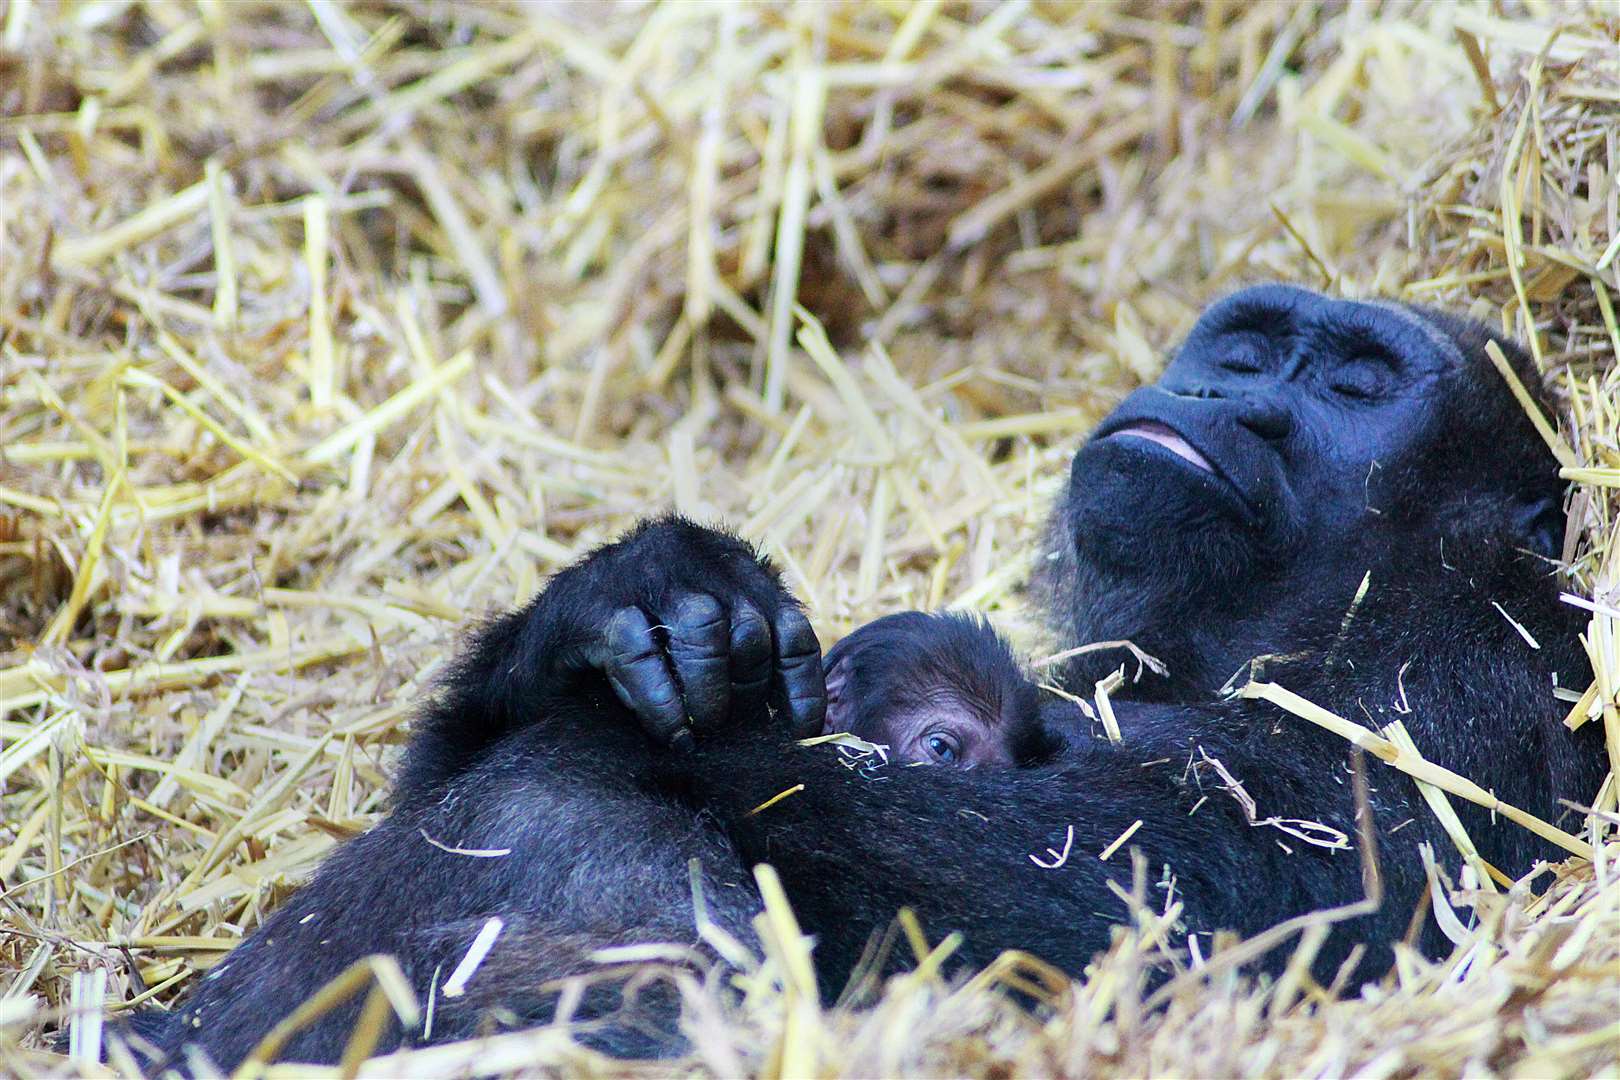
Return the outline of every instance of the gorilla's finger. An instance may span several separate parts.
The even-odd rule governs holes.
[[[649,619],[639,608],[628,607],[618,610],[610,619],[606,629],[607,659],[604,670],[616,694],[638,717],[647,731],[663,743],[673,743],[685,726],[685,712],[676,682],[667,665]]]
[[[808,737],[820,733],[826,712],[826,689],[819,643],[807,618],[797,607],[785,606],[778,616],[775,628],[777,651],[777,689],[787,709],[790,730],[795,737]]]
[[[670,663],[682,691],[686,713],[696,731],[705,732],[718,728],[726,719],[730,704],[731,686],[729,670],[730,628],[725,610],[716,598],[702,593],[692,593],[677,598],[666,616],[669,638],[666,646]]]
[[[770,626],[763,614],[745,599],[738,599],[733,604],[730,627],[730,674],[732,698],[732,715],[739,723],[748,723],[763,716],[771,685],[772,636]]]

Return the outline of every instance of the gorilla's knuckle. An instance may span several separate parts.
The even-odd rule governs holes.
[[[733,666],[741,670],[764,667],[768,665],[771,657],[771,640],[768,629],[763,624],[759,625],[746,635],[740,636],[734,634],[731,643],[731,654]]]
[[[758,636],[763,635],[768,636],[770,626],[763,613],[745,598],[734,602],[731,614],[731,623],[734,635]]]
[[[802,662],[813,657],[819,662],[820,652],[819,641],[810,622],[803,612],[795,608],[784,612],[778,623],[778,651],[784,661]]]
[[[676,632],[671,635],[666,647],[671,658],[685,665],[704,665],[712,663],[724,668],[730,651],[727,639],[724,635],[706,634],[683,634]]]
[[[707,685],[725,683],[729,672],[728,657],[724,654],[696,655],[695,654],[672,656],[677,674],[685,683]]]
[[[826,694],[822,687],[806,682],[801,683],[790,683],[786,695],[789,701],[797,705],[820,703],[824,704],[826,700]]]
[[[749,694],[763,690],[768,687],[770,679],[768,667],[764,667],[757,674],[733,673],[732,683],[735,689],[741,694]]]
[[[661,652],[650,627],[638,627],[632,624],[623,624],[610,630],[608,641],[609,654],[612,662],[622,667],[636,666],[657,659]]]
[[[676,625],[675,629],[681,632],[697,633],[718,628],[724,625],[726,618],[725,608],[718,599],[708,593],[694,592],[683,594],[676,598],[672,606],[672,618]]]
[[[681,718],[680,708],[682,701],[680,693],[672,681],[665,680],[650,681],[641,688],[640,703],[662,715],[676,714],[677,719]]]

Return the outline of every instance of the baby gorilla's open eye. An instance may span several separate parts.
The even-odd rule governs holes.
[[[950,735],[939,732],[933,732],[923,738],[923,745],[934,758],[944,764],[954,764],[959,760],[960,752],[955,739]]]

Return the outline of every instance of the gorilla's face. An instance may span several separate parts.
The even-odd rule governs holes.
[[[1191,588],[1240,586],[1263,568],[1298,562],[1306,549],[1335,544],[1346,555],[1356,546],[1356,523],[1376,512],[1382,472],[1407,459],[1432,428],[1440,382],[1463,365],[1453,341],[1413,311],[1393,305],[1332,300],[1288,286],[1262,286],[1237,293],[1205,312],[1157,384],[1134,393],[1106,420],[1074,459],[1068,507],[1077,556],[1111,575],[1187,576]]]

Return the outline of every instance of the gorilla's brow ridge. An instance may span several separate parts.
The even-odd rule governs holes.
[[[1432,323],[1415,312],[1407,305],[1399,302],[1386,300],[1366,301],[1370,305],[1393,314],[1406,324],[1419,330],[1432,347],[1445,356],[1454,368],[1460,370],[1467,366],[1466,358],[1453,339]]]

